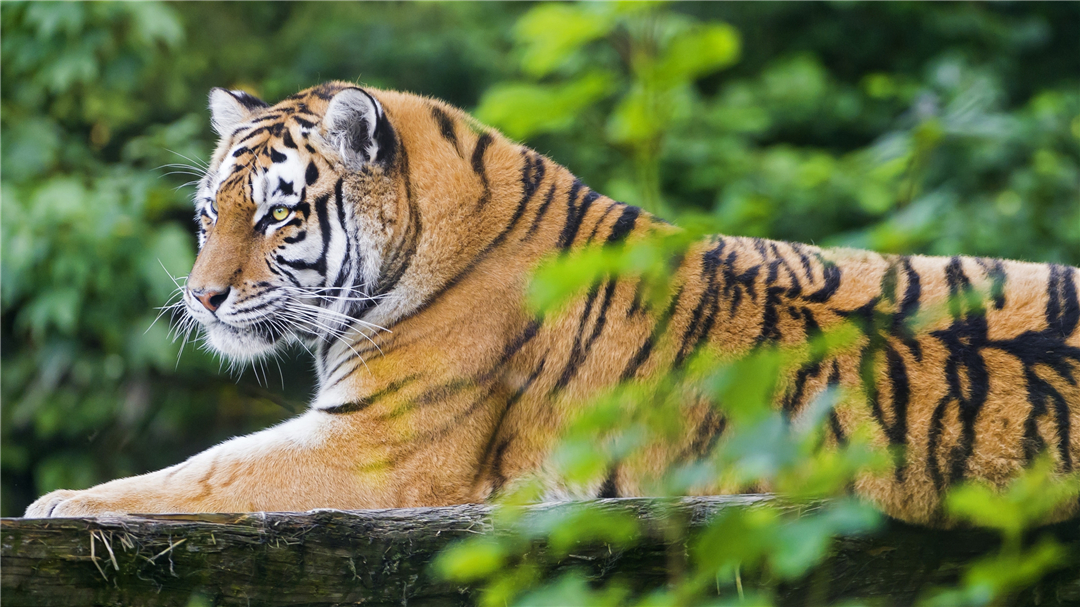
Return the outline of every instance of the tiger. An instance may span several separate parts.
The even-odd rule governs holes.
[[[268,429],[228,440],[171,467],[85,489],[52,491],[28,506],[26,517],[71,517],[137,513],[290,511],[416,507],[485,502],[543,471],[562,429],[589,398],[625,382],[643,382],[684,365],[701,351],[729,359],[764,347],[797,345],[846,322],[858,329],[856,344],[783,371],[773,401],[791,419],[827,390],[839,388],[846,397],[830,411],[823,432],[829,446],[841,446],[860,428],[869,428],[875,444],[905,453],[885,472],[858,477],[853,490],[891,516],[922,525],[939,523],[945,490],[964,479],[1003,485],[1039,457],[1049,457],[1057,474],[1071,473],[1080,462],[1080,312],[1076,267],[961,256],[894,255],[737,236],[703,237],[672,262],[669,289],[657,302],[643,295],[642,277],[613,276],[582,289],[558,314],[538,315],[526,298],[536,266],[551,258],[637,242],[679,229],[637,207],[602,196],[553,161],[439,100],[336,81],[309,88],[272,106],[244,91],[214,88],[208,97],[212,126],[220,138],[195,197],[199,252],[182,292],[186,313],[201,326],[210,347],[229,359],[250,362],[299,341],[312,348],[319,386],[307,411]],[[667,449],[650,450],[637,466],[613,466],[606,476],[570,489],[552,484],[549,495],[578,499],[647,495],[649,474],[726,439],[724,408],[689,401],[683,409],[687,432]]]

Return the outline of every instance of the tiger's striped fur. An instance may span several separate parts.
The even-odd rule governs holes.
[[[674,288],[664,306],[650,306],[635,278],[604,279],[571,303],[567,313],[538,320],[523,303],[529,272],[550,254],[636,240],[656,230],[674,230],[648,214],[593,192],[562,167],[437,101],[397,92],[366,90],[341,82],[314,87],[271,107],[243,93],[215,90],[211,97],[215,128],[223,136],[196,198],[201,250],[186,287],[188,309],[206,328],[211,344],[229,356],[250,357],[270,351],[294,337],[314,344],[320,388],[309,412],[272,429],[228,441],[171,468],[74,492],[54,492],[34,502],[26,516],[64,516],[119,512],[286,510],[428,506],[485,500],[509,482],[543,469],[546,455],[577,403],[623,380],[651,377],[682,365],[701,349],[729,357],[765,344],[798,344],[847,320],[862,332],[856,348],[806,361],[781,380],[777,405],[793,417],[828,386],[841,386],[849,396],[829,417],[830,441],[842,444],[853,428],[870,425],[880,444],[901,448],[904,454],[888,474],[860,479],[857,490],[897,517],[922,523],[938,521],[941,492],[954,481],[978,478],[1001,484],[1046,450],[1062,473],[1080,465],[1080,315],[1076,268],[967,257],[890,256],[750,238],[715,237],[691,247],[674,271]],[[694,430],[666,453],[650,452],[574,495],[625,496],[645,492],[644,478],[663,469],[679,454],[701,452],[721,438],[726,420],[705,403],[687,403],[686,422]],[[916,324],[915,315],[935,308],[948,312]]]

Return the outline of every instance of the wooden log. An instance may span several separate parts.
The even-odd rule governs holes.
[[[473,589],[436,580],[429,567],[434,556],[453,541],[480,533],[506,533],[493,523],[488,505],[463,505],[450,507],[363,511],[315,511],[304,513],[153,515],[90,519],[0,519],[0,592],[4,606],[41,605],[305,605],[465,605],[475,601]],[[803,580],[780,586],[779,602],[790,606],[845,599],[885,600],[885,604],[907,605],[934,586],[954,583],[964,564],[998,549],[997,537],[982,531],[937,531],[891,522],[873,536],[839,539],[829,560]],[[605,546],[584,546],[554,568],[581,567],[592,580],[617,575],[643,588],[660,586],[667,580],[672,546],[658,531],[626,550],[613,550]],[[709,517],[724,508],[752,506],[773,499],[765,495],[738,495],[665,501],[642,499],[598,500],[594,505],[607,511],[633,514],[648,528],[659,529],[662,509],[689,522],[691,529],[700,528]],[[1069,547],[1071,562],[1008,602],[1015,605],[1080,604],[1080,524],[1076,521],[1042,529]],[[530,507],[536,511],[575,506],[571,504],[547,504]],[[537,557],[542,559],[545,548],[537,545]]]

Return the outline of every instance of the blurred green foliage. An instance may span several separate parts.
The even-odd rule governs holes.
[[[436,96],[458,105],[566,166],[599,191],[657,212],[698,234],[716,231],[905,253],[985,255],[1080,265],[1080,6],[1074,3],[958,4],[917,3],[445,4],[316,3],[4,3],[0,7],[0,194],[2,198],[0,412],[1,515],[19,515],[32,498],[57,487],[77,488],[170,465],[229,436],[265,426],[303,407],[313,387],[309,361],[299,351],[275,367],[221,373],[214,357],[169,339],[167,319],[152,323],[195,257],[188,182],[213,147],[204,97],[212,86],[242,87],[272,101],[321,81],[337,78]],[[855,473],[875,466],[882,456],[857,439],[840,452],[821,453],[817,417],[793,429],[766,407],[777,371],[808,352],[764,351],[747,361],[696,360],[680,375],[618,388],[584,407],[552,459],[557,473],[571,482],[589,483],[612,462],[679,431],[680,394],[689,389],[723,402],[738,431],[708,458],[655,479],[656,495],[679,496],[717,475],[738,489],[766,480],[796,500],[839,495]],[[543,565],[520,558],[530,542],[544,538],[558,555],[588,540],[627,546],[643,533],[635,520],[599,519],[586,505],[557,519],[528,519],[512,506],[536,497],[529,485],[506,497],[503,515],[522,532],[508,539],[483,538],[456,548],[437,564],[442,576],[486,582],[483,603],[691,604],[706,593],[768,603],[769,586],[744,590],[737,582],[743,569],[791,580],[822,560],[832,536],[871,530],[879,517],[844,497],[802,519],[769,507],[723,515],[691,543],[689,561],[671,586],[633,599],[618,582],[597,588],[572,575],[540,583]],[[1057,545],[1019,546],[1018,535],[1047,504],[1030,496],[1052,494],[1046,470],[1037,468],[1002,496],[980,487],[965,488],[949,501],[953,514],[1002,531],[1002,554],[974,566],[962,586],[925,597],[936,604],[985,604],[1032,581],[1064,558]],[[531,293],[533,304],[549,309],[605,273],[645,273],[663,290],[663,258],[686,237],[669,242],[594,254],[541,270]],[[844,347],[843,330],[814,348]],[[837,395],[826,395],[812,411],[824,415]]]

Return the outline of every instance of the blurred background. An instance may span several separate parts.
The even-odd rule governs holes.
[[[323,80],[341,79],[444,98],[563,164],[597,190],[676,220],[706,220],[727,233],[908,253],[983,255],[1080,265],[1080,3],[704,3],[605,5],[466,3],[4,3],[0,8],[0,140],[2,217],[0,355],[0,516],[17,516],[34,497],[56,488],[77,488],[170,465],[233,435],[259,429],[301,410],[314,389],[310,361],[299,351],[265,367],[229,370],[208,354],[170,339],[168,318],[152,322],[175,288],[171,276],[186,276],[196,254],[189,183],[213,149],[205,96],[214,85],[249,90],[271,103]]]

